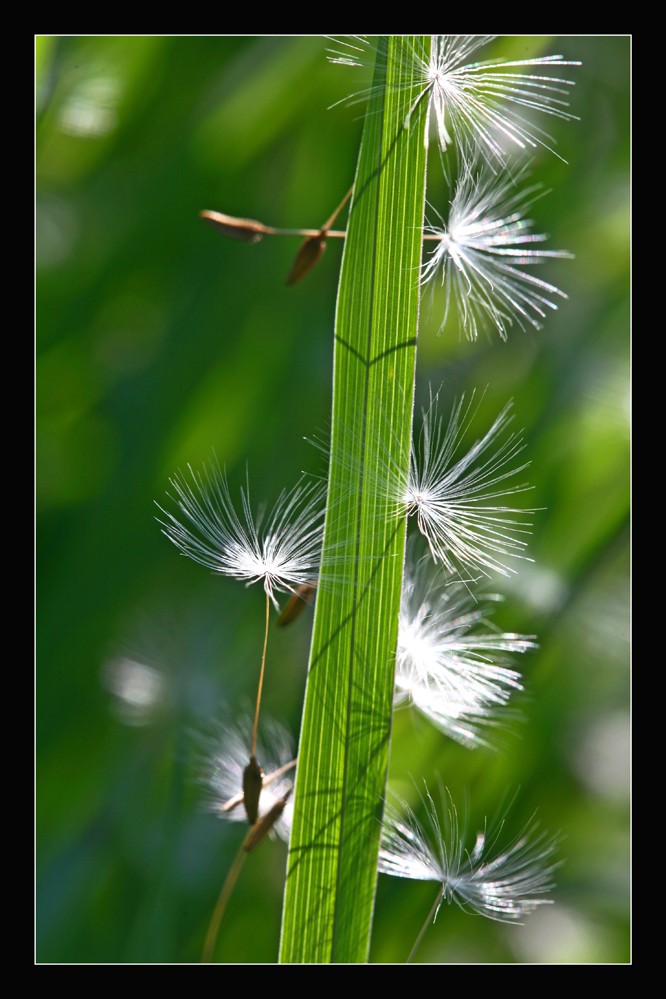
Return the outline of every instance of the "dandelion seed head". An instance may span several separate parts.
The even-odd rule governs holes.
[[[242,804],[243,773],[249,761],[253,726],[251,717],[242,716],[237,722],[223,725],[217,738],[208,739],[200,755],[199,780],[207,795],[207,808],[220,819],[233,822],[246,822],[246,814]],[[294,758],[294,743],[290,733],[273,719],[264,719],[255,754],[264,772],[263,783],[259,798],[258,818],[266,814],[293,789],[293,769],[286,769]],[[294,805],[291,796],[274,827],[280,837],[288,842]]]
[[[504,822],[498,822],[492,829],[479,832],[472,847],[468,849],[466,831],[449,794],[439,810],[426,787],[423,802],[426,818],[422,824],[409,806],[403,803],[399,810],[389,805],[386,810],[379,861],[379,871],[392,876],[438,882],[441,888],[441,900],[458,904],[462,909],[505,923],[518,923],[541,906],[553,903],[544,896],[553,889],[553,873],[560,864],[554,860],[558,840],[540,830],[534,822],[528,824],[518,836],[503,848],[497,847]]]
[[[295,588],[316,578],[319,569],[324,511],[324,487],[321,483],[307,484],[302,480],[290,491],[283,491],[269,516],[255,518],[251,509],[248,484],[241,491],[241,514],[233,506],[225,474],[212,462],[201,471],[195,471],[188,465],[189,475],[181,473],[170,480],[173,490],[171,498],[178,508],[178,516],[158,506],[165,519],[159,519],[164,533],[182,553],[218,573],[244,581],[247,586],[262,581],[266,592],[277,609],[276,592],[293,592]]]
[[[445,293],[444,313],[440,329],[444,326],[453,303],[468,338],[474,341],[480,333],[495,329],[504,340],[512,326],[541,329],[548,311],[557,311],[557,298],[566,299],[566,294],[550,283],[530,273],[528,269],[552,259],[572,258],[569,252],[542,249],[541,244],[549,237],[532,231],[533,221],[525,215],[531,205],[544,193],[537,184],[519,191],[514,184],[526,173],[524,168],[514,177],[498,177],[488,170],[465,168],[458,179],[447,222],[440,215],[438,224],[428,224],[425,231],[434,238],[434,247],[424,259],[421,274],[421,285],[442,285]]]
[[[438,399],[436,394],[422,416],[422,430],[413,443],[408,473],[394,465],[382,487],[396,513],[414,517],[435,561],[451,574],[459,571],[487,576],[497,572],[506,576],[515,571],[511,564],[513,558],[523,558],[531,522],[525,517],[532,511],[506,505],[507,499],[528,490],[529,486],[515,479],[530,464],[519,459],[524,447],[521,436],[509,429],[513,418],[509,402],[486,432],[470,446],[465,443],[478,405],[472,392],[468,403],[464,396],[455,404],[446,427],[438,413]]]
[[[527,537],[531,530],[530,509],[509,505],[509,501],[530,489],[519,477],[530,463],[521,459],[524,445],[520,432],[512,431],[512,402],[508,403],[483,435],[473,439],[472,426],[481,401],[474,390],[468,397],[462,396],[453,406],[448,421],[440,417],[438,395],[431,392],[429,407],[423,411],[421,429],[415,433],[406,467],[399,455],[405,450],[404,442],[396,437],[388,413],[384,433],[368,438],[366,453],[373,457],[363,468],[364,489],[372,497],[376,516],[382,520],[406,516],[412,519],[427,542],[432,558],[450,574],[493,576],[496,572],[508,576],[517,571],[511,563],[516,559],[526,559]],[[350,468],[357,474],[361,438],[343,425],[337,430],[345,444],[335,469]]]
[[[500,724],[503,709],[513,693],[522,689],[520,673],[512,667],[512,655],[537,647],[533,637],[501,632],[491,626],[489,608],[495,601],[492,595],[475,596],[468,581],[453,578],[425,557],[415,563],[410,550],[404,577],[399,622],[394,701],[398,705],[410,703],[448,736],[469,747],[488,744],[484,734],[485,729]]]
[[[533,150],[541,146],[553,151],[554,139],[532,120],[535,115],[564,120],[577,119],[569,110],[569,94],[574,82],[558,75],[562,67],[578,67],[580,62],[557,55],[507,61],[498,60],[470,61],[476,51],[495,39],[496,35],[432,35],[428,51],[408,36],[394,38],[389,58],[393,64],[391,76],[393,89],[403,91],[409,104],[403,124],[409,128],[416,109],[427,100],[426,146],[432,122],[442,153],[453,145],[467,163],[473,154],[482,156],[494,170],[506,162],[510,149]],[[333,63],[370,69],[375,61],[387,58],[374,37],[363,36],[333,39],[336,47],[328,52]],[[355,103],[371,96],[375,88],[367,86],[349,97],[347,103]]]

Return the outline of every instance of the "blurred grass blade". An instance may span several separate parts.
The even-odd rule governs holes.
[[[406,129],[403,125],[416,92],[404,75],[410,71],[405,58],[412,42],[428,56],[430,37],[380,39],[371,101],[365,121],[342,267],[336,317],[332,430],[324,565],[334,562],[334,582],[319,588],[301,737],[281,941],[281,961],[303,963],[362,962],[367,959],[375,891],[378,848],[388,759],[398,619],[404,552],[405,521],[391,519],[375,488],[386,464],[407,469],[410,449],[425,178],[424,133],[427,101],[420,101]]]

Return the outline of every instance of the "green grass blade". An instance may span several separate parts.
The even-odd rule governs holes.
[[[410,43],[428,53],[430,37],[402,38],[380,39],[372,96],[365,121],[342,268],[336,319],[331,452],[324,563],[334,565],[332,583],[323,582],[318,596],[301,737],[281,942],[281,961],[305,963],[362,962],[367,959],[376,884],[376,868],[390,738],[396,644],[405,541],[405,519],[390,514],[379,487],[388,467],[407,469],[409,461],[419,298],[419,279],[425,184],[424,131],[428,100],[418,101],[407,127],[403,126],[419,92],[408,80]]]

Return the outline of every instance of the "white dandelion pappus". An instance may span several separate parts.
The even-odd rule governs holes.
[[[466,746],[489,745],[482,733],[484,727],[498,725],[503,709],[513,693],[522,689],[520,673],[511,667],[511,654],[524,652],[537,646],[534,637],[502,632],[491,627],[487,604],[498,599],[495,595],[473,596],[467,581],[452,579],[439,567],[433,568],[428,559],[420,559],[415,567],[409,558],[404,578],[399,622],[394,701],[395,706],[411,703],[445,734]]]
[[[427,824],[422,824],[409,806],[403,803],[400,810],[387,806],[384,822],[378,868],[381,873],[397,877],[436,882],[440,887],[434,903],[410,955],[411,960],[430,921],[435,921],[442,902],[455,903],[462,909],[502,923],[520,924],[524,918],[553,900],[543,897],[553,889],[553,872],[561,865],[553,859],[559,839],[542,832],[534,822],[528,823],[519,835],[500,850],[498,843],[504,824],[502,820],[478,834],[472,848],[466,846],[466,830],[459,820],[455,806],[449,794],[441,814],[426,787],[423,799]]]
[[[528,119],[534,113],[564,120],[578,120],[569,110],[568,95],[574,81],[550,74],[566,66],[579,66],[580,62],[557,55],[510,61],[494,60],[470,62],[470,57],[481,47],[496,39],[497,35],[432,35],[429,51],[405,35],[395,40],[391,59],[396,69],[394,86],[409,93],[411,102],[404,123],[407,128],[415,111],[423,100],[428,100],[428,125],[424,136],[427,146],[430,120],[434,118],[440,148],[443,152],[453,143],[466,161],[474,150],[492,165],[502,164],[507,158],[506,144],[525,150],[542,146],[553,151],[554,139]],[[375,39],[367,35],[333,39],[338,48],[329,52],[330,62],[369,69],[376,59],[386,58]],[[370,87],[353,94],[347,102],[354,103],[371,95],[374,88]],[[524,71],[537,68],[536,74]]]
[[[522,536],[530,532],[530,522],[522,518],[533,511],[504,505],[495,501],[529,490],[529,484],[510,484],[530,463],[513,464],[525,447],[520,434],[507,431],[513,419],[510,401],[485,433],[462,455],[464,438],[474,417],[474,392],[466,405],[464,394],[454,406],[446,428],[437,412],[438,396],[431,397],[430,407],[422,413],[422,430],[412,446],[408,477],[399,469],[395,470],[394,502],[400,512],[415,516],[420,531],[427,541],[433,559],[451,573],[468,570],[488,576],[495,571],[507,576],[516,570],[504,563],[511,558],[526,558],[524,551],[527,543]]]
[[[202,755],[200,781],[208,793],[207,807],[219,818],[233,822],[246,821],[242,793],[243,775],[249,755],[252,738],[252,723],[249,717],[243,717],[235,724],[225,725],[217,739],[209,739]],[[293,740],[288,730],[269,717],[262,724],[263,737],[257,742],[256,755],[262,762],[263,775],[258,812],[259,821],[292,791],[295,762]],[[293,803],[290,796],[282,813],[273,827],[280,838],[288,843],[293,813]]]
[[[164,533],[182,553],[218,573],[244,581],[248,585],[261,581],[274,607],[279,610],[275,592],[291,592],[316,578],[319,572],[324,511],[324,487],[320,483],[304,484],[302,480],[291,490],[282,492],[267,519],[260,515],[255,522],[250,503],[248,483],[241,491],[242,517],[237,512],[232,503],[225,474],[212,462],[199,473],[189,467],[190,477],[180,473],[170,481],[174,491],[173,499],[181,512],[181,519],[157,505],[167,520],[160,520]]]
[[[435,241],[435,246],[424,261],[421,274],[421,285],[441,283],[445,291],[445,306],[440,332],[444,326],[453,300],[468,339],[475,340],[480,332],[494,327],[504,341],[509,328],[515,323],[524,330],[528,325],[540,330],[548,310],[557,311],[556,296],[566,300],[568,296],[554,285],[530,273],[526,269],[553,259],[572,259],[572,254],[566,251],[546,250],[539,247],[549,236],[533,232],[533,221],[525,215],[534,202],[545,193],[538,184],[521,191],[516,189],[514,181],[525,175],[524,167],[514,179],[498,177],[486,169],[476,170],[465,167],[455,189],[447,222],[440,215],[438,224],[425,226],[426,239]]]
[[[209,807],[218,817],[232,821],[242,821],[245,817],[243,792],[237,789],[243,786],[246,759],[257,750],[264,761],[269,772],[258,771],[262,781],[257,802],[258,811],[251,823],[250,828],[223,882],[207,931],[203,948],[202,963],[211,961],[220,925],[246,856],[258,846],[266,836],[278,835],[285,843],[289,841],[293,815],[291,771],[297,763],[292,757],[292,741],[288,731],[270,719],[263,727],[268,734],[268,742],[264,747],[256,740],[256,716],[254,726],[249,718],[243,718],[235,725],[225,726],[220,737],[206,747],[199,780],[207,787],[209,794]]]

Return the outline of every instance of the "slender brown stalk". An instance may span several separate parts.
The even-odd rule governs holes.
[[[413,946],[407,959],[406,963],[411,963],[426,931],[431,922],[434,918],[443,896],[444,890],[444,885],[442,885],[429,912]]]
[[[266,602],[265,629],[259,682],[257,696],[254,721],[251,751],[250,756],[254,757],[256,749],[259,716],[264,676],[270,615],[270,600],[268,592],[266,592]]]
[[[293,236],[299,236],[313,238],[321,237],[322,231],[327,238],[344,238],[346,235],[346,231],[340,230],[328,230],[324,228],[323,230],[302,228],[292,229],[281,229],[276,228],[270,230],[270,234]]]
[[[247,853],[242,843],[223,884],[214,909],[206,935],[200,963],[206,964],[211,962],[221,922]]]
[[[255,243],[261,241],[266,235],[278,235],[308,237],[320,237],[323,231],[327,237],[336,238],[345,238],[346,231],[328,229],[348,198],[349,193],[322,229],[294,228],[282,228],[265,225],[257,220],[240,218],[211,210],[202,210],[199,214],[201,218],[230,238],[245,242]]]
[[[334,230],[330,228],[350,197],[353,191],[352,187],[323,226],[318,229],[298,227],[294,228],[286,228],[269,226],[256,220],[236,217],[212,210],[202,210],[199,214],[202,219],[212,225],[230,238],[246,242],[255,243],[260,241],[267,235],[293,236],[309,239],[334,238],[345,238],[347,234],[345,230]],[[442,241],[443,235],[436,233],[427,233],[423,235],[424,241]]]
[[[335,234],[329,230],[329,227],[333,224],[337,217],[349,200],[353,192],[354,187],[352,185],[340,203],[326,222],[322,227],[320,231],[321,235],[331,236]]]
[[[263,783],[263,787],[267,786],[276,779],[282,776],[291,769],[295,767],[297,763],[297,759],[295,759],[290,761],[273,771],[268,775],[264,776]]]
[[[290,787],[283,797],[274,804],[269,811],[256,821],[247,833],[243,846],[243,850],[247,853],[252,852],[266,837],[282,814],[284,810],[292,791]]]

